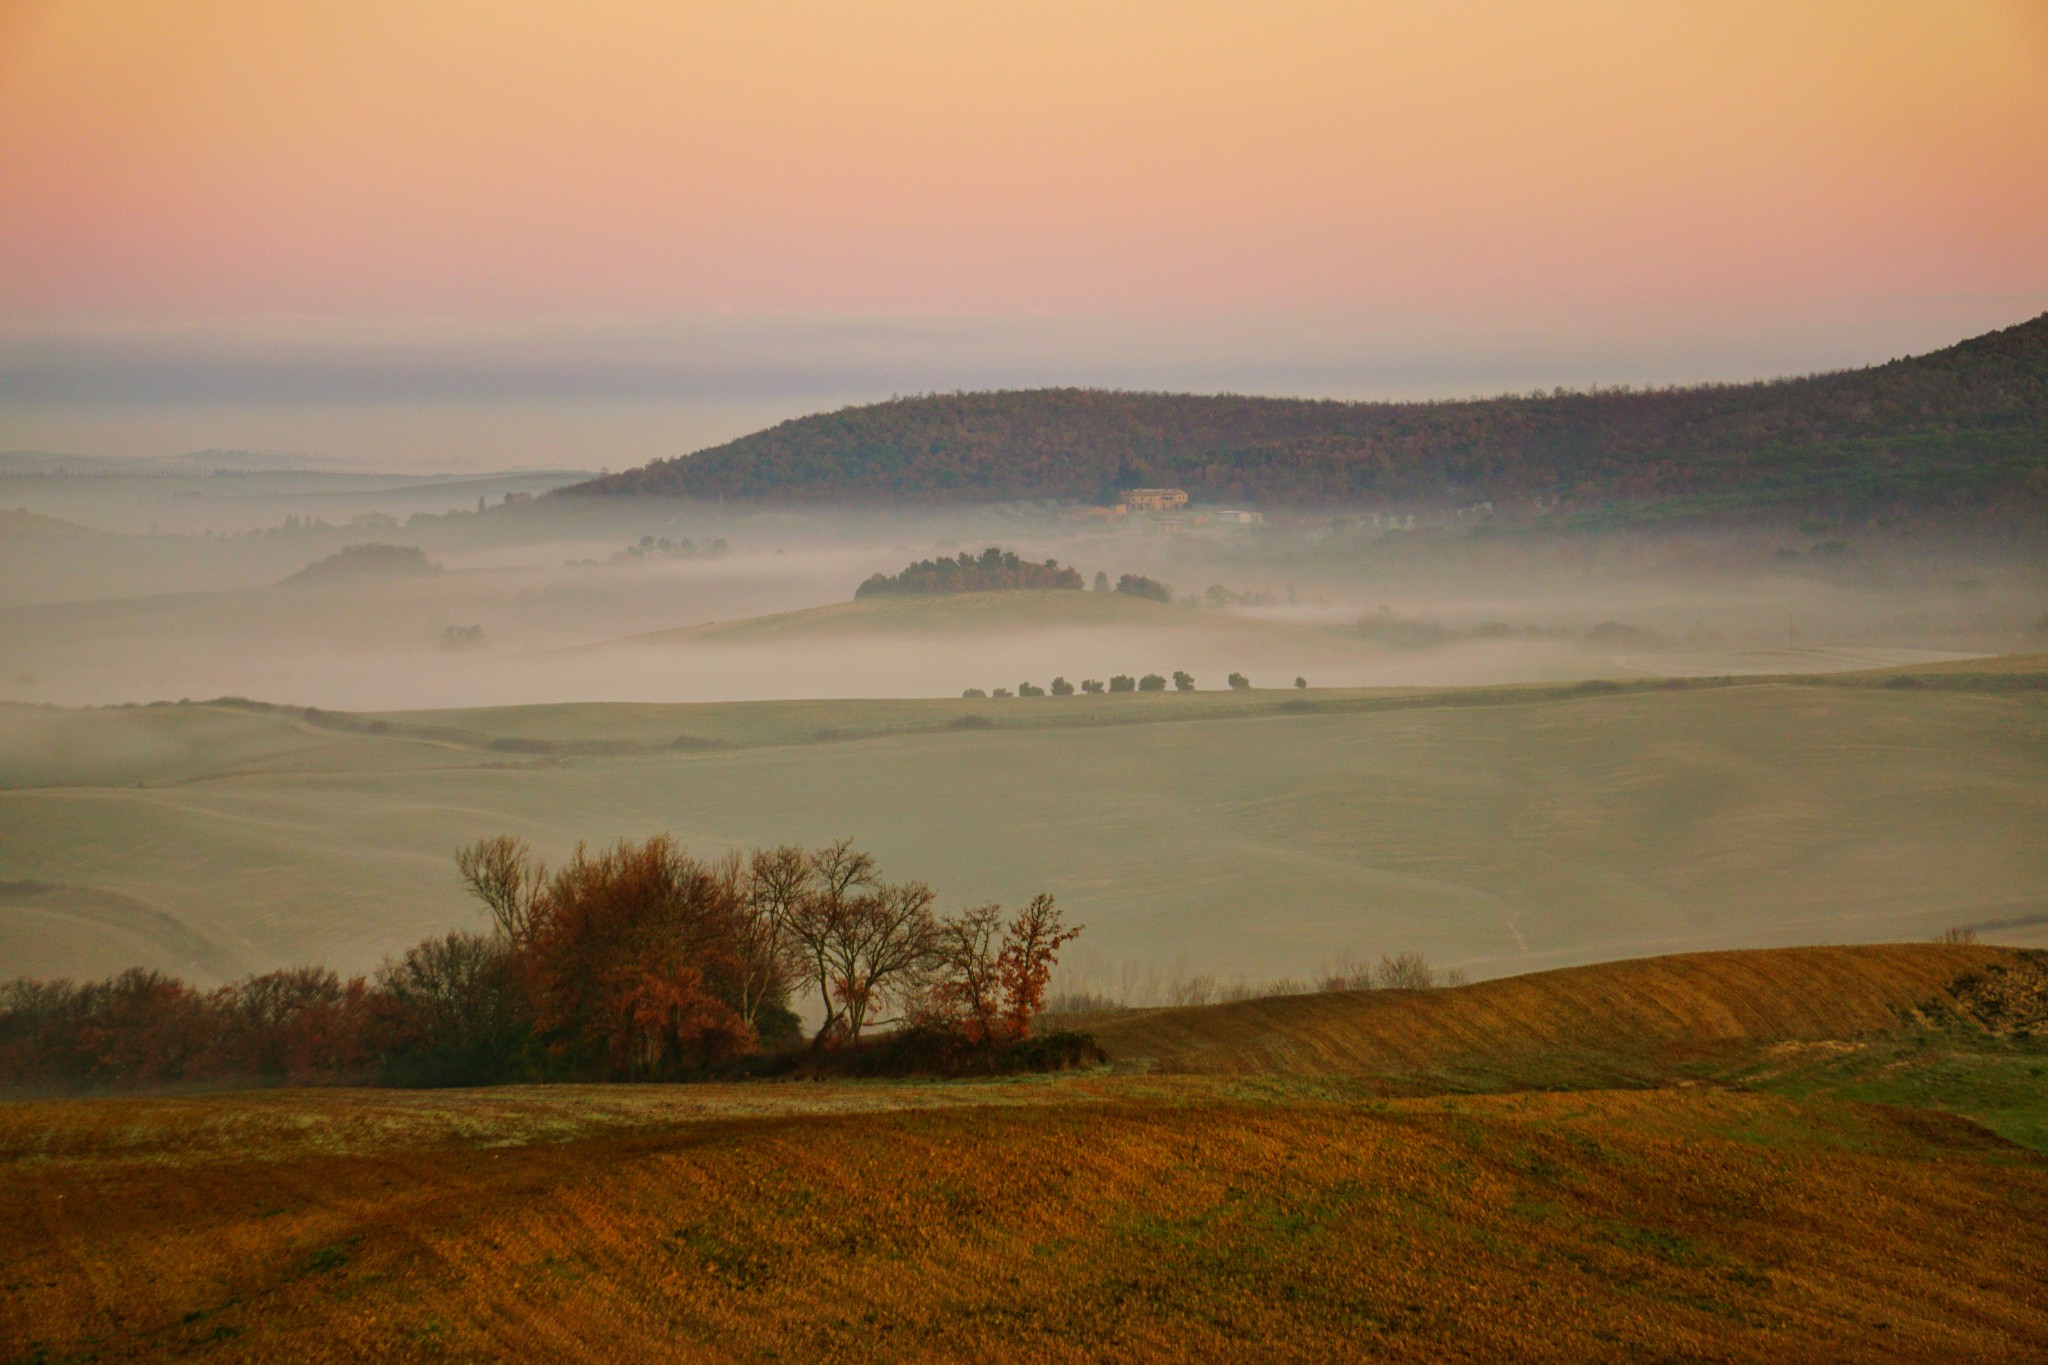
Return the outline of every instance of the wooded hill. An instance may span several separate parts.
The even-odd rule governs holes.
[[[1122,486],[1182,486],[1199,500],[1286,506],[1562,499],[1566,506],[1673,500],[1868,509],[1983,511],[2035,520],[2048,515],[2048,313],[1934,353],[1857,370],[1766,382],[1639,391],[1622,389],[1444,402],[1368,403],[1068,389],[949,394],[902,399],[792,420],[717,447],[562,489],[562,495],[641,494],[786,502],[925,504],[1108,499]]]
[[[978,557],[964,551],[956,557],[914,562],[895,575],[874,574],[857,587],[855,598],[891,595],[953,594],[1021,589],[1048,590],[1080,590],[1085,586],[1079,572],[1049,559],[1041,565],[1022,560],[1016,553],[989,546]]]

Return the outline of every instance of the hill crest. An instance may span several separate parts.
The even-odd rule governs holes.
[[[1602,390],[1436,402],[1360,402],[1078,389],[995,391],[906,398],[795,419],[719,446],[558,490],[564,496],[639,494],[799,503],[982,503],[1037,499],[1098,501],[1129,485],[1183,486],[1199,499],[1282,505],[1559,499],[1569,504],[1701,497],[1795,504],[1828,501],[1877,506],[2000,505],[2017,500],[2048,514],[2048,314],[1926,355],[1817,376],[1653,390]]]
[[[2036,956],[1976,945],[1890,944],[1706,952],[1622,960],[1499,978],[1449,990],[1348,992],[1274,997],[1221,1005],[1134,1011],[1101,1017],[1092,1029],[1111,1060],[1162,1072],[1206,1074],[1405,1074],[1483,1061],[1512,1067],[1516,1059],[1603,1055],[1603,1065],[1632,1060],[1654,1073],[1672,1059],[1731,1045],[1753,1048],[1848,1039],[1897,1027],[1918,1015],[1967,1013],[1956,991],[1974,973],[2021,968],[2046,976]]]

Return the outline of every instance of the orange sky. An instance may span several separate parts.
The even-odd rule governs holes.
[[[455,316],[719,308],[1101,312],[1526,303],[1552,305],[2035,291],[2048,282],[2048,4],[2031,3],[1419,3],[772,3],[280,3],[276,0],[115,1],[18,7],[0,28],[0,307],[19,313],[422,313]]]
[[[1306,3],[1195,0],[540,3],[535,0],[0,1],[0,323],[33,358],[56,354],[19,328],[296,319],[522,326],[545,319],[753,317],[1051,318],[1236,327],[1198,335],[1280,368],[1365,317],[1381,341],[1413,327],[1536,325],[1647,335],[1761,336],[1794,323],[1911,322],[1942,338],[2048,307],[2048,0],[1791,0]],[[1727,359],[1736,374],[1776,360],[1762,348]],[[1292,388],[1357,390],[1308,375]]]

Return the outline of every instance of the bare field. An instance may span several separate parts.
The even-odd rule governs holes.
[[[1112,1068],[1063,1076],[964,1083],[761,1082],[666,1086],[550,1086],[433,1093],[286,1091],[0,1103],[0,1357],[25,1360],[870,1359],[1221,1359],[1899,1361],[2012,1360],[2048,1352],[2048,1160],[1962,1117],[1988,1096],[1955,1076],[1971,1058],[2038,1077],[2038,1045],[1982,1027],[1985,980],[2007,983],[1994,1024],[2032,1021],[2040,1006],[2041,962],[1993,948],[1921,946],[1731,954],[1604,965],[1450,990],[1144,1013],[1104,1023]],[[1600,1053],[1618,1076],[1648,1053],[1712,1066],[1698,1078],[1615,1089],[1558,1080]],[[1824,1070],[1868,1053],[1916,1109],[1835,1098]],[[1465,1094],[1473,1077],[1436,1077],[1435,1094],[1397,1098],[1425,1062],[1486,1059],[1503,1094]],[[2026,1091],[2033,1133],[2044,1136],[2038,1079]]]
[[[121,1141],[70,1159],[11,1160],[0,1198],[6,1277],[0,1332],[11,1358],[466,1359],[922,1358],[991,1355],[1007,1358],[1440,1359],[2010,1360],[2048,1352],[2048,1295],[2037,1274],[2048,1204],[2044,1167],[1958,1119],[1720,1092],[1667,1090],[1384,1102],[1107,1099],[1100,1103],[725,1120],[506,1148],[452,1139],[373,1152],[276,1151],[257,1130],[231,1149],[176,1156],[174,1179],[142,1134],[153,1124],[169,1145],[198,1114],[118,1104],[97,1107]]]

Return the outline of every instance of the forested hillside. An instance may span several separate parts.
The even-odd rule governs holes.
[[[2048,514],[2048,315],[1937,352],[1863,369],[1789,380],[1647,391],[1609,390],[1432,403],[1365,403],[1069,389],[956,394],[902,399],[790,421],[717,447],[570,487],[563,494],[647,494],[795,502],[973,503],[1040,498],[1094,500],[1138,484],[1184,487],[1201,500],[1287,505],[1561,498],[1568,505],[1665,499],[1989,511],[2032,519]]]

